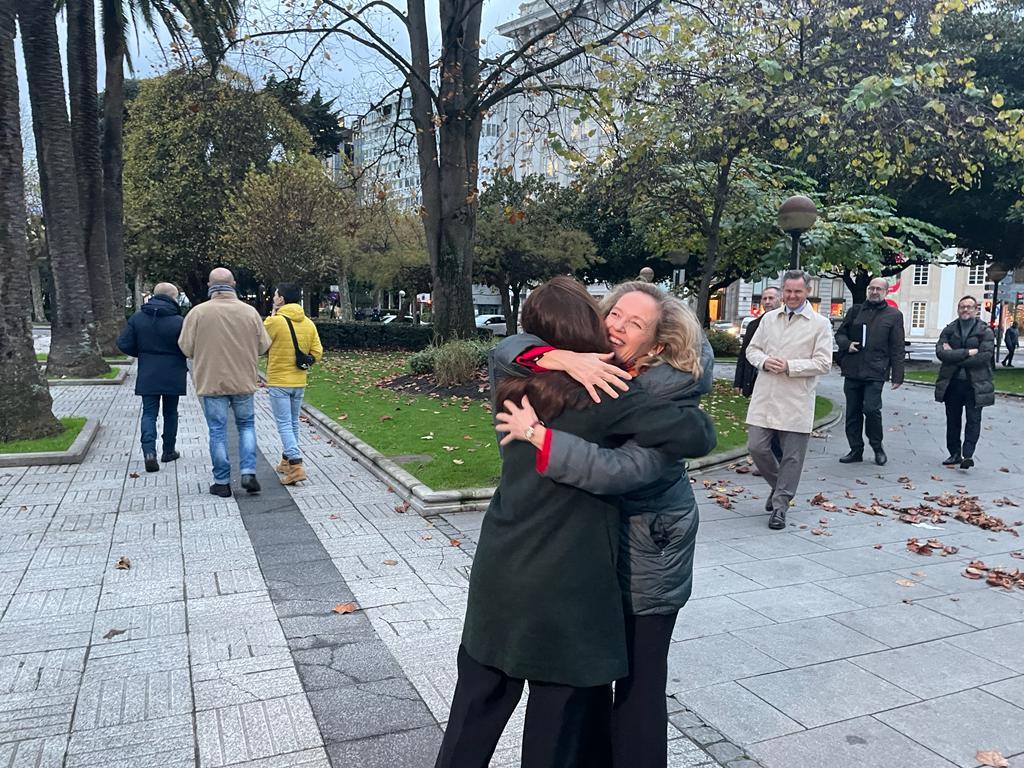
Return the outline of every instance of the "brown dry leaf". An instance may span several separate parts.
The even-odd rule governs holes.
[[[910,478],[906,476],[902,476],[897,479],[898,484],[899,483],[904,484],[912,482]]]
[[[735,471],[740,474],[745,474],[751,472],[751,467],[747,465],[742,465],[737,467]]]
[[[943,479],[941,476],[937,475],[931,475],[931,479],[935,481],[942,481]]]
[[[121,557],[115,564],[115,569],[122,570],[127,570],[131,568],[131,562],[129,558],[125,557]]]
[[[1019,559],[1024,559],[1024,551],[1014,551],[1009,553],[1012,558]]]
[[[926,577],[927,575],[925,572],[921,571],[915,571],[910,574],[916,577]]]
[[[872,547],[875,549],[882,549],[883,547],[883,545],[881,544],[877,544]]]
[[[328,519],[334,520],[339,519],[339,516],[336,514],[332,514],[328,516]]]
[[[1000,467],[998,471],[1006,473],[1009,473],[1010,471],[1008,467]]]
[[[856,483],[860,485],[868,485],[868,481],[858,478],[857,477],[856,482]]]
[[[845,498],[849,499],[853,499],[857,497],[848,490],[844,493]]]
[[[122,629],[110,628],[102,637],[107,640],[111,639],[114,637],[124,634],[129,630],[125,629]]]
[[[461,541],[458,539],[451,539],[450,541],[450,545],[454,547],[461,547]]]
[[[811,529],[811,534],[819,536],[832,536],[831,532],[819,528]]]
[[[1009,763],[1005,757],[999,752],[994,750],[980,750],[976,752],[975,760],[982,765],[992,768],[1009,768]]]
[[[343,421],[348,419],[348,415],[347,413],[343,413],[336,417],[337,422],[338,421]]]
[[[810,504],[813,505],[820,506],[829,501],[827,497],[820,493],[818,493],[810,500]]]
[[[397,560],[388,559],[381,562],[385,565],[391,566],[394,566],[398,564]]]
[[[353,613],[359,610],[358,605],[352,602],[345,603],[340,603],[336,604],[332,611],[338,614],[348,614]]]
[[[405,513],[410,507],[410,503],[405,501],[393,508],[396,513]]]
[[[819,523],[823,525],[827,525],[829,522],[829,518],[825,517],[821,517],[820,519],[819,517]]]
[[[423,540],[432,540],[432,536],[428,534],[420,537],[422,541]]]
[[[905,587],[913,587],[917,586],[916,582],[908,579],[898,579],[895,583],[900,586]]]
[[[394,420],[393,419],[390,415],[384,415],[380,417],[379,421],[382,422]]]
[[[993,500],[993,503],[998,506],[1011,506],[1016,507],[1020,505],[1007,497],[1002,497]]]
[[[140,477],[139,473],[135,472],[131,472],[130,474],[129,472],[129,477],[133,479],[136,479]]]

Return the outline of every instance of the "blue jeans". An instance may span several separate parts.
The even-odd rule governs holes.
[[[142,395],[141,444],[144,455],[156,454],[157,414],[160,409],[161,399],[163,404],[163,423],[162,444],[164,453],[169,453],[175,450],[176,438],[178,423],[178,409],[179,395]]]
[[[229,408],[234,414],[234,420],[239,438],[239,461],[241,474],[255,474],[257,446],[254,422],[254,398],[252,394],[239,395],[205,396],[201,398],[209,433],[209,445],[213,468],[214,482],[218,484],[230,484],[230,463],[227,444],[227,425]]]
[[[301,458],[299,447],[299,435],[300,415],[304,392],[304,387],[268,387],[272,411],[275,418],[282,443],[282,455],[290,460]]]

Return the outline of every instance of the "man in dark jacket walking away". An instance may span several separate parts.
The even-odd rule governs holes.
[[[867,290],[867,301],[850,309],[836,333],[836,342],[841,356],[840,365],[844,381],[844,391],[846,402],[846,434],[851,451],[838,460],[842,463],[861,462],[863,457],[865,431],[875,455],[875,464],[886,465],[887,457],[883,449],[882,394],[884,383],[891,378],[893,390],[899,388],[904,380],[904,361],[905,349],[904,320],[901,311],[885,302],[889,282],[881,277],[870,280]]]
[[[177,301],[178,289],[171,283],[159,283],[154,289],[152,297],[128,320],[117,341],[118,348],[125,354],[139,359],[135,394],[142,396],[141,439],[146,471],[154,473],[160,469],[156,454],[156,420],[162,401],[163,425],[161,462],[170,462],[180,457],[175,447],[178,421],[178,399],[186,393],[187,361],[177,344],[183,322]]]
[[[1004,334],[1004,341],[1006,346],[1007,352],[1002,362],[1003,367],[1014,367],[1012,362],[1015,351],[1019,343],[1019,337],[1018,322],[1014,321]]]
[[[941,364],[935,388],[935,399],[945,405],[947,423],[946,434],[947,445],[950,455],[941,463],[945,466],[960,466],[963,470],[975,466],[973,455],[980,435],[982,408],[994,404],[993,370],[994,332],[977,317],[978,304],[973,296],[965,296],[958,302],[958,318],[944,328],[936,345],[936,354]],[[966,421],[961,445],[961,425],[965,414]]]

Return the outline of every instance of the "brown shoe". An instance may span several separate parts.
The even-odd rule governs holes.
[[[281,460],[275,469],[279,474],[283,474],[287,472],[289,465],[289,461],[286,456],[282,456]]]
[[[301,458],[295,460],[290,460],[286,470],[283,474],[280,482],[284,485],[290,485],[298,482],[307,480],[307,476],[304,469]]]

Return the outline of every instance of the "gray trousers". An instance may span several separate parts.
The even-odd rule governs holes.
[[[758,426],[748,425],[748,449],[755,465],[772,489],[771,502],[774,510],[785,512],[796,493],[800,479],[810,436],[809,434],[770,429]],[[772,450],[772,440],[776,435],[782,450],[782,459],[777,459]]]

